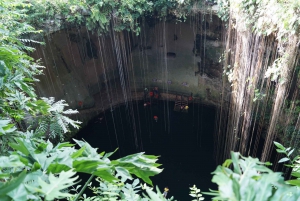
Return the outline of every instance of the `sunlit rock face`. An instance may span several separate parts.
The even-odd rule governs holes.
[[[164,22],[159,20],[145,19],[141,26],[141,31],[139,35],[129,32],[111,32],[100,36],[89,31],[84,27],[73,27],[54,32],[45,36],[46,46],[38,46],[33,56],[37,59],[41,58],[42,63],[46,68],[42,77],[41,75],[37,88],[40,96],[54,96],[57,100],[65,99],[71,107],[80,110],[79,119],[89,119],[93,117],[99,112],[121,103],[136,99],[143,99],[143,91],[145,87],[151,89],[157,85],[163,98],[173,101],[176,96],[166,95],[179,93],[189,95],[191,94],[202,102],[209,105],[218,105],[221,92],[221,86],[222,68],[219,61],[224,47],[221,39],[223,26],[220,19],[213,15],[200,13],[190,17],[184,22],[179,22],[174,19],[169,19]]]

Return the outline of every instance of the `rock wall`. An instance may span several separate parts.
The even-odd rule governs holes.
[[[218,62],[223,50],[222,37],[221,33],[223,26],[220,19],[213,15],[200,13],[191,17],[185,22],[179,22],[173,19],[169,19],[165,22],[157,20],[147,19],[142,23],[141,32],[138,36],[133,33],[126,32],[116,33],[98,36],[83,27],[78,28],[74,27],[58,31],[45,36],[45,46],[37,46],[33,57],[42,61],[42,65],[46,66],[43,76],[39,77],[40,81],[37,85],[37,90],[40,96],[53,97],[57,100],[64,99],[69,103],[70,107],[80,111],[76,118],[86,122],[104,110],[126,101],[143,99],[143,91],[145,87],[150,89],[157,86],[165,98],[172,101],[174,97],[167,94],[191,94],[200,101],[209,105],[218,105],[220,93],[222,92],[222,67]]]

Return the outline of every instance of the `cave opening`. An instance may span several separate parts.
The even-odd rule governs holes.
[[[77,182],[61,179],[74,170],[91,174],[89,181],[95,176],[107,180],[105,173],[111,173],[110,182],[120,176],[120,171],[114,165],[124,163],[115,161],[103,169],[101,159],[95,150],[111,152],[118,148],[113,157],[117,158],[138,152],[160,156],[163,173],[151,179],[162,191],[167,185],[170,190],[168,197],[174,196],[178,200],[189,200],[188,192],[193,183],[204,192],[217,187],[212,186],[210,172],[226,160],[224,169],[219,166],[212,181],[218,184],[219,199],[225,200],[234,195],[237,200],[250,199],[250,195],[259,200],[266,200],[285,191],[296,200],[300,197],[299,192],[291,191],[293,185],[299,185],[300,108],[299,51],[299,14],[293,1],[263,1],[257,2],[219,1],[217,5],[209,1],[193,1],[176,0],[171,4],[159,3],[132,1],[129,5],[127,1],[91,3],[76,5],[79,1],[30,1],[30,6],[13,0],[4,0],[2,7],[3,37],[0,62],[1,110],[0,139],[3,163],[0,169],[2,176],[1,182],[7,190],[0,198],[24,200],[32,196],[46,200],[59,199],[67,186],[73,186]],[[147,170],[145,161],[151,157],[144,159],[129,156],[132,160],[122,166],[126,171],[141,177],[144,181],[151,183],[148,178],[141,176],[138,171],[159,173],[155,163]],[[79,139],[86,139],[93,147],[93,155],[83,158],[87,143],[78,152],[68,141],[74,136]],[[160,89],[161,97],[152,94],[150,100],[156,97],[156,102],[149,105],[143,92],[149,88]],[[179,106],[179,110],[175,111],[178,94],[186,94],[188,104]],[[272,171],[258,165],[268,165],[267,161],[273,162]],[[79,133],[70,132],[72,127],[78,129],[80,122],[83,128]],[[131,162],[136,164],[141,159],[143,165],[129,166]],[[51,185],[56,192],[49,192],[47,181]],[[253,167],[244,162],[254,159]],[[53,183],[57,178],[62,182],[60,186]],[[39,187],[27,188],[34,183],[39,183]],[[85,185],[75,199],[79,198],[87,185]],[[247,172],[251,182],[245,182]],[[93,167],[88,166],[90,161],[94,162]],[[190,98],[198,102],[188,102]],[[123,179],[118,185],[123,187]],[[40,80],[37,85],[32,84]],[[265,191],[268,185],[269,192]]]
[[[137,102],[132,102],[134,110],[128,111],[125,104],[117,106],[112,110],[107,110],[88,122],[88,125],[79,132],[76,137],[78,139],[84,139],[94,147],[98,147],[100,152],[103,151],[109,152],[114,151],[118,146],[118,150],[111,158],[116,158],[121,157],[138,152],[144,152],[149,155],[160,155],[158,163],[162,164],[163,172],[151,178],[153,182],[154,186],[159,186],[161,191],[167,185],[170,190],[168,197],[174,196],[175,200],[185,200],[189,199],[189,190],[194,184],[202,190],[207,192],[211,189],[217,189],[211,182],[211,173],[215,169],[213,137],[215,123],[216,109],[215,107],[194,103],[189,104],[189,110],[187,113],[174,111],[174,102],[159,101],[155,104],[150,105],[145,107],[142,101]],[[130,116],[131,111],[138,118],[134,119]],[[154,115],[158,117],[157,122],[153,119]],[[135,123],[136,128],[132,127]]]

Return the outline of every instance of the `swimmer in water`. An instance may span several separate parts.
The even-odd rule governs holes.
[[[164,188],[164,192],[163,195],[165,199],[167,196],[167,192],[168,194],[169,188],[167,187]]]

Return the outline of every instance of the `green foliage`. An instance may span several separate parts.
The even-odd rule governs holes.
[[[277,147],[276,151],[285,155],[285,157],[279,160],[278,163],[283,163],[287,162],[290,164],[285,164],[285,166],[293,168],[292,169],[291,175],[297,179],[287,180],[286,182],[287,184],[294,185],[300,187],[300,159],[299,155],[296,156],[292,158],[293,153],[295,149],[293,149],[290,147],[286,148],[281,144],[277,142],[274,142],[275,146]]]
[[[26,45],[27,42],[32,42],[32,40],[24,38],[30,33],[37,33],[40,31],[35,31],[34,28],[26,23],[20,22],[20,20],[24,15],[24,11],[21,9],[17,9],[17,6],[24,6],[23,3],[18,4],[15,2],[7,1],[3,1],[0,4],[1,9],[0,18],[0,34],[1,38],[0,45],[0,87],[1,91],[6,94],[0,94],[3,95],[10,95],[6,93],[12,93],[14,96],[17,89],[23,91],[27,95],[31,97],[36,97],[31,83],[38,80],[33,77],[42,73],[41,68],[43,68],[36,63],[34,63],[32,58],[26,55],[25,51],[34,50],[34,49]],[[6,89],[9,91],[2,91],[2,90]],[[2,108],[4,106],[1,104]]]
[[[200,189],[197,188],[196,185],[193,185],[193,187],[190,187],[190,194],[188,194],[196,199],[192,200],[193,201],[197,201],[204,200],[204,196],[203,198],[201,192],[200,194]]]
[[[94,192],[95,196],[89,198],[83,199],[86,200],[94,200],[92,201],[101,200],[109,200],[114,201],[118,200],[123,201],[162,201],[173,200],[173,198],[168,199],[164,198],[164,197],[157,187],[157,192],[154,192],[152,188],[148,187],[146,184],[142,185],[139,179],[132,180],[134,181],[132,182],[124,182],[128,179],[122,177],[123,182],[121,181],[120,181],[116,183],[110,183],[101,179],[102,178],[97,178],[96,181],[98,182],[98,186],[94,186],[94,188],[90,183],[89,188]]]
[[[215,3],[216,1],[219,7],[218,12],[218,14],[217,12],[219,18],[223,21],[227,22],[229,20],[230,8],[230,1],[228,0],[215,0]]]
[[[221,19],[225,21],[229,21],[231,26],[230,29],[236,29],[238,35],[248,32],[252,32],[258,36],[270,36],[269,39],[273,40],[277,47],[272,47],[273,49],[277,48],[276,57],[265,63],[269,66],[265,74],[265,77],[280,84],[290,81],[290,76],[288,72],[292,72],[296,64],[292,63],[297,52],[293,49],[297,49],[299,41],[300,13],[299,11],[300,1],[296,0],[286,0],[282,1],[270,0],[215,0],[218,4],[218,14]],[[244,47],[241,51],[245,51]],[[240,62],[234,61],[240,63]]]
[[[284,144],[290,142],[289,146],[293,146],[295,149],[295,154],[299,154],[299,144],[297,143],[298,139],[299,130],[297,126],[297,122],[300,111],[300,100],[295,99],[297,100],[286,100],[284,106],[284,113],[283,113],[287,118],[288,116],[288,121],[285,122],[285,126],[283,127],[279,127],[278,125],[278,133],[279,137],[283,143]]]
[[[180,18],[185,17],[189,11],[190,12],[192,3],[197,1],[191,0],[155,0],[151,1],[145,0],[124,0],[120,1],[100,0],[102,1],[94,0],[86,1],[82,0],[64,1],[58,0],[35,0],[30,2],[31,6],[27,9],[29,21],[36,26],[47,29],[47,27],[62,27],[66,22],[75,25],[85,25],[90,30],[99,32],[99,34],[110,30],[111,24],[116,31],[129,30],[139,33],[140,29],[139,24],[139,18],[147,16],[155,15],[155,17],[160,18],[170,14]]]
[[[233,201],[246,200],[250,201],[263,200],[275,201],[282,200],[297,200],[300,195],[299,189],[291,186],[285,183],[283,178],[280,173],[274,172],[270,169],[265,166],[271,164],[267,163],[259,162],[258,158],[244,157],[239,154],[235,152],[231,152],[232,159],[225,161],[222,166],[218,166],[216,170],[212,174],[214,175],[212,181],[218,185],[218,191],[212,191],[206,194],[213,195],[215,200],[228,200]],[[232,164],[233,166],[233,170],[228,167]]]
[[[253,102],[254,102],[258,100],[261,100],[267,95],[262,93],[258,90],[260,89],[255,89],[254,92],[254,97]]]
[[[62,198],[69,197],[72,195],[69,193],[63,192],[65,189],[73,185],[74,185],[75,181],[78,177],[71,178],[77,173],[71,170],[67,171],[68,172],[63,171],[60,173],[58,177],[54,176],[51,172],[49,175],[49,183],[44,181],[40,178],[38,178],[38,181],[39,187],[37,188],[27,185],[27,189],[31,189],[33,191],[38,192],[44,195],[45,195],[45,200],[53,200],[56,198]]]
[[[73,110],[64,110],[68,105],[64,100],[54,102],[53,98],[38,98],[34,89],[34,82],[38,81],[35,77],[42,74],[43,67],[26,54],[34,50],[29,43],[39,43],[28,36],[39,32],[26,22],[31,22],[37,27],[51,27],[61,28],[65,22],[75,25],[86,25],[89,30],[94,30],[100,33],[110,30],[111,25],[115,31],[128,30],[139,32],[139,18],[152,15],[156,18],[161,18],[170,14],[184,18],[191,9],[194,0],[159,0],[151,1],[141,0],[103,1],[89,0],[55,1],[43,0],[34,0],[29,3],[21,0],[2,0],[0,4],[0,139],[1,151],[9,153],[9,156],[0,155],[0,200],[6,201],[15,200],[19,201],[30,200],[51,200],[65,198],[75,200],[82,195],[76,191],[81,187],[75,187],[78,177],[77,172],[86,173],[96,177],[99,185],[95,187],[89,186],[94,192],[95,196],[88,198],[84,195],[79,199],[88,200],[139,200],[143,201],[158,200],[173,200],[164,198],[158,188],[154,191],[146,185],[140,185],[140,180],[133,177],[137,177],[152,186],[151,177],[161,172],[160,165],[156,162],[159,157],[137,153],[113,161],[108,158],[114,153],[104,153],[98,154],[97,150],[84,141],[74,140],[80,148],[76,149],[74,145],[66,142],[55,145],[51,142],[41,139],[63,140],[65,133],[69,131],[70,125],[77,129],[79,123],[65,116],[77,112]],[[280,143],[275,143],[279,152],[287,155],[279,162],[291,162],[292,174],[296,179],[285,182],[280,173],[275,173],[256,159],[250,157],[246,158],[232,152],[232,159],[226,161],[214,171],[212,181],[220,186],[218,190],[209,193],[219,200],[296,200],[300,195],[299,190],[291,185],[300,186],[300,161],[298,156],[291,160],[292,149],[283,147]],[[220,12],[222,19],[227,20],[229,11],[233,11],[233,18],[237,23],[245,22],[246,26],[251,25],[256,33],[268,35],[272,32],[277,32],[278,39],[284,41],[288,36],[297,32],[299,25],[299,1],[280,1],[272,2],[268,0],[254,1],[244,0],[238,3],[233,0],[219,0]],[[30,131],[25,127],[22,132],[20,126],[21,120],[29,118],[38,120]],[[276,80],[280,71],[276,64],[281,64],[283,60],[278,60],[268,72],[270,76]],[[199,190],[194,186],[191,190],[191,195],[197,200],[203,200]],[[81,188],[81,192],[85,190],[86,185]],[[68,191],[71,187],[75,191]],[[284,23],[273,24],[279,21]],[[233,170],[228,167],[232,164]],[[270,15],[272,20],[267,20]]]
[[[244,26],[249,28],[260,35],[269,35],[272,33],[276,33],[277,39],[280,41],[287,41],[290,36],[299,33],[300,17],[299,6],[300,8],[300,1],[296,0],[272,1],[274,0],[215,0],[219,6],[219,15],[221,19],[227,21],[229,18],[229,13],[231,19],[234,24],[238,24],[240,27]]]
[[[67,143],[60,143],[54,147],[50,141],[37,140],[22,138],[17,138],[15,143],[9,143],[12,151],[10,156],[0,156],[0,193],[1,200],[9,199],[18,200],[26,200],[32,198],[50,200],[73,196],[70,192],[65,192],[67,188],[76,184],[77,177],[74,176],[76,172],[88,173],[99,177],[104,182],[114,184],[120,183],[119,177],[123,180],[132,179],[132,174],[137,176],[149,183],[149,175],[155,175],[163,171],[157,167],[160,165],[156,163],[157,156],[144,155],[141,153],[135,154],[112,161],[108,158],[112,153],[104,153],[98,154],[97,149],[93,148],[87,143],[83,141],[75,140],[75,142],[82,148],[76,149],[73,144]],[[149,174],[140,174],[145,170]],[[129,161],[132,161],[133,165],[131,167]],[[15,194],[15,192],[23,192],[20,194]],[[132,187],[137,187],[133,182]],[[129,188],[128,184],[126,187]]]
[[[46,115],[41,116],[41,118],[38,118],[39,124],[38,123],[38,128],[36,129],[35,134],[41,136],[45,136],[50,139],[56,139],[60,141],[64,141],[64,134],[65,134],[70,131],[69,129],[69,125],[70,125],[77,129],[79,128],[80,121],[75,121],[64,115],[66,115],[75,114],[79,112],[77,110],[67,109],[69,110],[65,110],[63,109],[69,105],[63,100],[62,100],[55,102],[53,97],[49,97],[51,98],[42,98],[42,100],[50,106],[48,109],[48,114]]]
[[[34,50],[27,44],[37,42],[28,38],[28,34],[40,33],[24,21],[22,19],[26,16],[24,8],[28,7],[28,3],[24,3],[23,1],[12,1],[4,0],[0,2],[0,67],[0,137],[0,141],[1,153],[6,152],[8,148],[6,143],[13,142],[15,137],[19,136],[23,133],[17,130],[20,126],[21,121],[28,115],[42,115],[46,113],[49,106],[44,101],[37,98],[33,85],[34,81],[38,81],[34,76],[41,75],[43,67],[37,63],[25,53]]]
[[[1,39],[0,44],[0,130],[0,153],[7,152],[8,148],[7,144],[14,141],[16,137],[29,134],[26,127],[25,123],[31,123],[33,129],[38,128],[32,135],[36,135],[45,136],[50,139],[62,140],[65,133],[69,131],[69,124],[76,128],[80,122],[71,120],[66,115],[75,113],[77,111],[69,110],[63,111],[64,107],[68,106],[63,100],[55,103],[53,98],[47,99],[48,98],[39,99],[35,92],[34,83],[39,80],[34,77],[42,74],[42,69],[45,68],[26,54],[35,49],[29,46],[38,42],[29,38],[34,34],[41,33],[37,31],[25,21],[27,17],[26,13],[30,7],[30,3],[20,0],[4,0],[0,2],[0,35]],[[28,119],[33,119],[40,122],[29,122]]]

